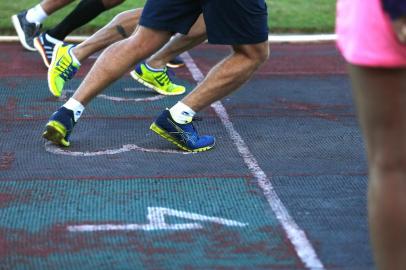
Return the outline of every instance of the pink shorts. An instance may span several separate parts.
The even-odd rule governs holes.
[[[406,67],[406,46],[399,43],[391,27],[390,18],[382,9],[380,0],[337,0],[337,7],[336,28],[337,38],[337,44],[345,59],[352,64],[364,66],[387,67]]]

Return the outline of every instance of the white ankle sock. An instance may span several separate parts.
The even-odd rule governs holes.
[[[73,48],[72,46],[69,50],[69,54],[71,55],[73,63],[74,63],[79,66],[81,66],[81,63],[80,62],[75,55],[73,51],[74,46]]]
[[[79,119],[83,112],[85,108],[81,103],[72,98],[71,98],[62,106],[68,109],[73,111],[74,116],[74,120],[76,123],[78,119]]]
[[[27,14],[26,15],[26,20],[31,23],[42,23],[48,16],[41,6],[40,4],[39,4],[34,7],[28,10]]]
[[[195,111],[194,111],[188,106],[181,102],[176,103],[173,107],[169,109],[171,115],[175,122],[182,124],[190,123],[193,119],[193,118],[196,113]]]
[[[165,68],[157,68],[151,67],[151,66],[146,63],[148,62],[145,62],[146,67],[151,71],[160,72],[165,71]]]

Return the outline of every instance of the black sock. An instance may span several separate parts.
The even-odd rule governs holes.
[[[101,13],[106,10],[105,6],[103,5],[102,0],[81,0],[74,10],[66,17],[58,25],[51,29],[47,31],[47,34],[55,38],[60,40],[64,40],[66,36],[81,26],[89,22],[95,18]]]

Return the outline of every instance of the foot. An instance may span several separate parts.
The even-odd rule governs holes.
[[[199,136],[192,123],[184,124],[179,124],[175,122],[172,118],[168,109],[167,109],[161,113],[161,114],[156,120],[149,128],[165,139],[169,141],[177,146],[181,149],[190,152],[199,152],[206,151],[214,147],[215,143],[215,138],[212,136]]]
[[[54,48],[58,43],[55,43],[47,39],[47,36],[45,32],[43,32],[38,36],[34,38],[34,46],[38,52],[41,56],[46,67],[49,68],[52,58]],[[60,45],[61,43],[62,45],[62,41],[60,41]]]
[[[66,147],[70,146],[69,138],[75,124],[74,118],[73,111],[69,110],[64,107],[60,107],[51,117],[46,125],[45,130],[42,136],[49,141],[55,144]]]
[[[13,25],[16,31],[18,36],[21,43],[24,48],[31,51],[35,51],[36,50],[33,44],[33,39],[39,34],[39,30],[41,26],[41,24],[35,23],[31,23],[26,20],[26,17],[27,11],[23,11],[11,17]]]
[[[183,60],[178,56],[168,62],[167,65],[167,67],[172,68],[179,68],[185,66],[185,64]]]
[[[178,85],[172,82],[168,74],[168,69],[166,68],[162,71],[153,71],[147,68],[144,62],[136,66],[134,70],[130,73],[133,78],[142,84],[149,88],[154,90],[160,94],[165,95],[179,95],[185,93],[185,86]]]
[[[71,50],[74,46],[70,44],[57,44],[54,49],[52,59],[48,71],[48,84],[50,92],[56,97],[59,97],[61,94],[65,84],[68,80],[72,79],[80,67],[81,66],[73,61]]]

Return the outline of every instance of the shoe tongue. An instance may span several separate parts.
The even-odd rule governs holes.
[[[36,30],[38,34],[42,28],[42,24],[37,22],[35,23],[36,25]]]

